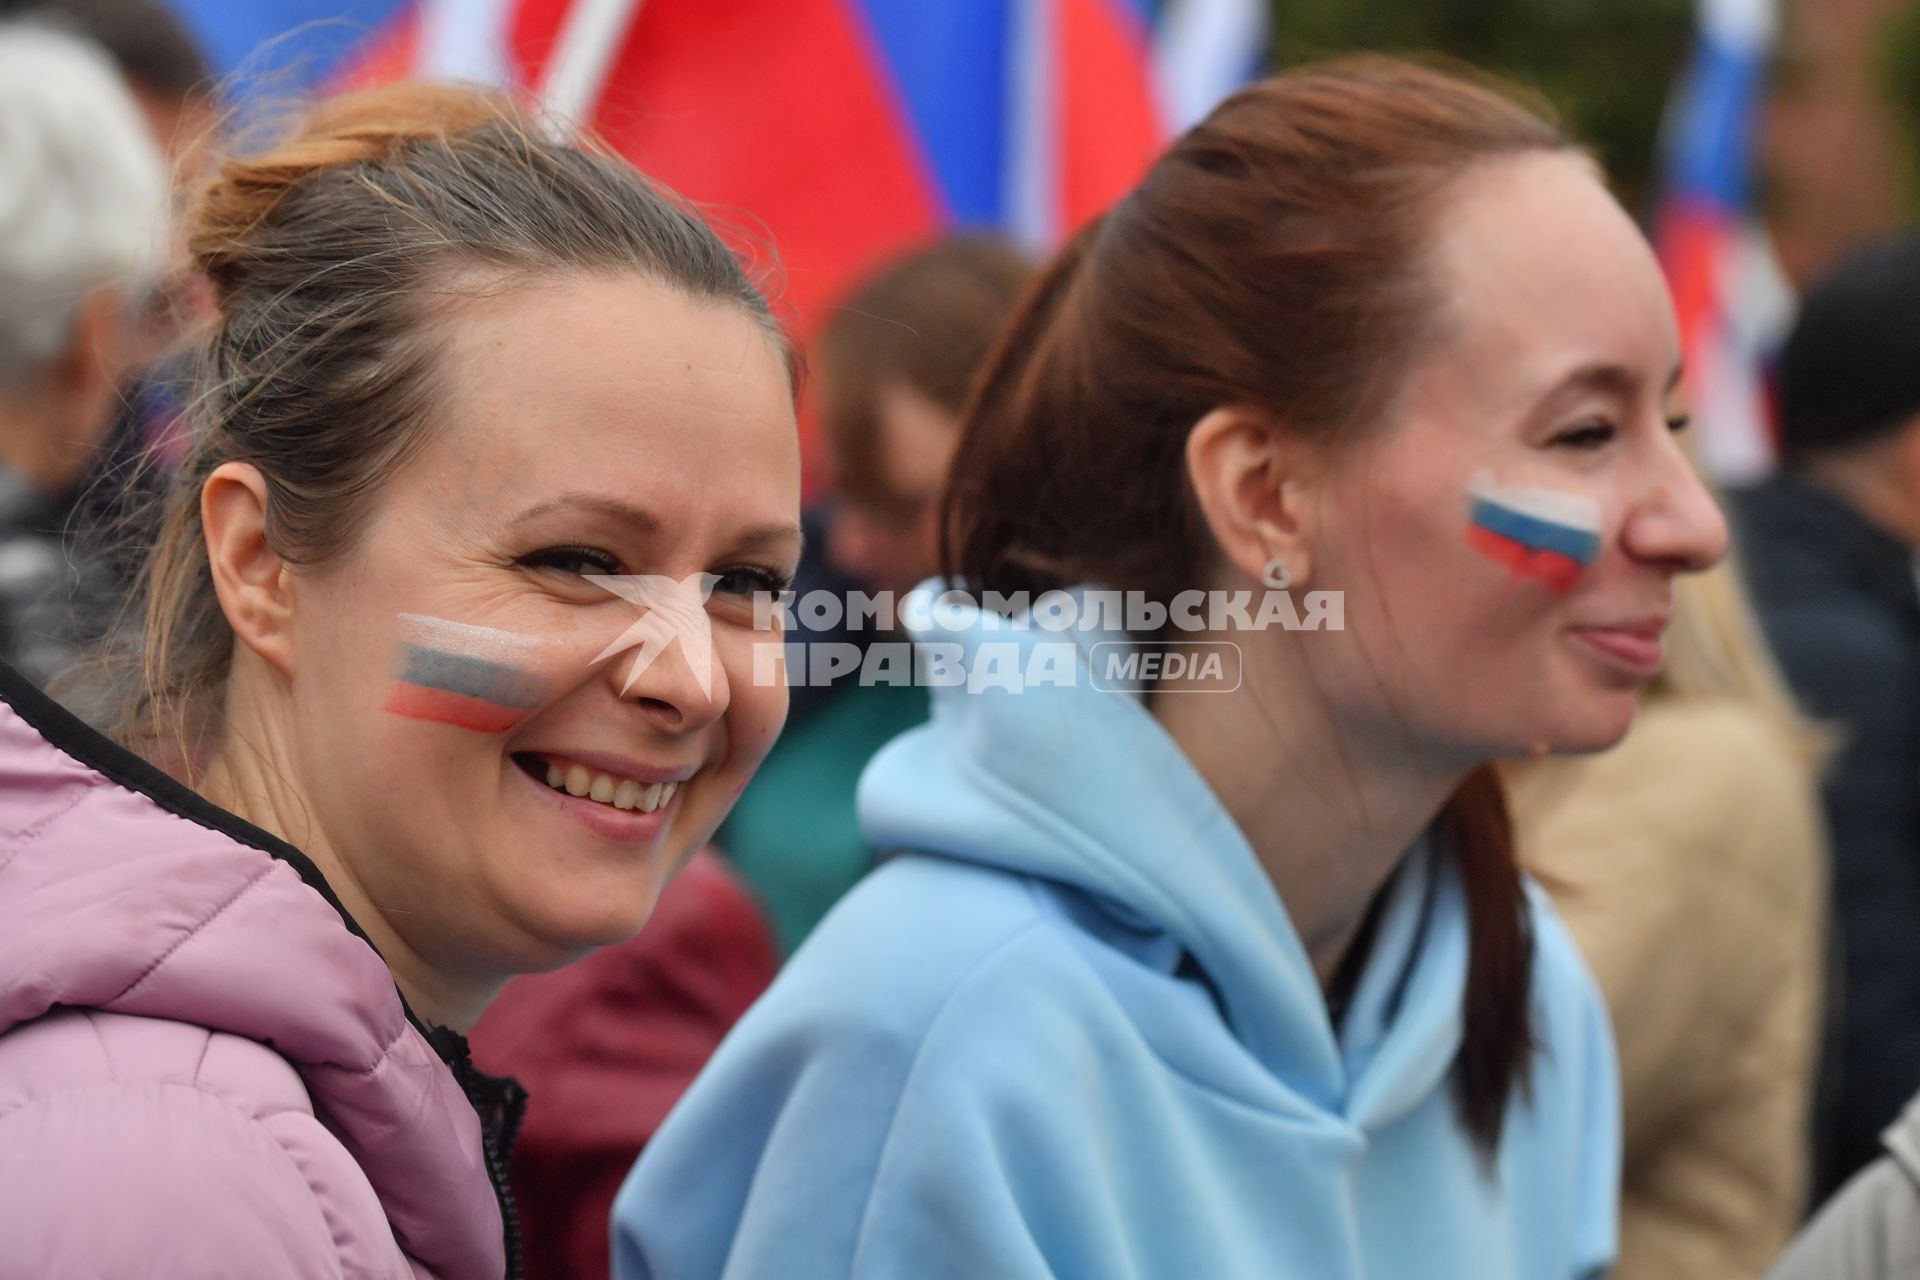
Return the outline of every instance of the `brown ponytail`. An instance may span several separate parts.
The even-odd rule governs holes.
[[[1456,854],[1471,924],[1468,979],[1463,1011],[1464,1047],[1456,1066],[1455,1082],[1462,1119],[1489,1151],[1498,1141],[1509,1097],[1526,1084],[1526,1060],[1533,1047],[1529,1011],[1534,940],[1512,826],[1501,781],[1494,765],[1483,765],[1466,778],[1442,808],[1437,823]],[[1475,1051],[1475,1046],[1499,1046],[1504,1052]]]
[[[1486,81],[1384,57],[1358,57],[1301,68],[1241,92],[1178,141],[1130,196],[1074,239],[1034,286],[977,385],[949,486],[942,534],[946,570],[989,592],[1035,592],[1088,580],[1164,601],[1204,578],[1219,555],[1186,478],[1187,433],[1213,407],[1258,404],[1331,448],[1380,417],[1441,308],[1425,267],[1425,235],[1448,183],[1486,158],[1572,146],[1547,116]],[[1456,849],[1471,921],[1470,966],[1456,1079],[1462,1123],[1485,1152],[1495,1149],[1510,1096],[1524,1085],[1532,1042],[1528,1008],[1533,941],[1505,805],[1493,771],[1477,770],[1445,805],[1438,819]]]

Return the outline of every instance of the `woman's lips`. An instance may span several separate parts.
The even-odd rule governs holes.
[[[1577,627],[1572,630],[1573,637],[1611,665],[1637,677],[1644,678],[1657,674],[1664,660],[1663,621],[1599,627]]]
[[[621,843],[643,845],[651,842],[659,835],[678,808],[679,794],[677,790],[672,800],[653,811],[626,810],[553,788],[544,781],[531,776],[522,769],[515,767],[510,771],[523,780],[527,787],[537,794],[536,798],[556,812],[578,822],[589,832],[604,839]]]

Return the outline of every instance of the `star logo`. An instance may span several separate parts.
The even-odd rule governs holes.
[[[710,624],[704,607],[720,576],[702,572],[681,580],[658,575],[583,575],[642,610],[640,617],[592,660],[596,664],[624,650],[639,648],[621,691],[623,696],[652,663],[678,638],[690,669],[705,696],[711,697],[712,647]]]

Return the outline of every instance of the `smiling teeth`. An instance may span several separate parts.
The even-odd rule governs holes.
[[[679,783],[647,784],[602,773],[592,773],[582,765],[572,764],[564,768],[553,762],[547,762],[546,780],[549,786],[574,796],[586,798],[624,810],[652,812],[670,802]]]

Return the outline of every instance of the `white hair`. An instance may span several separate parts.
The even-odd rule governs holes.
[[[103,284],[121,280],[135,293],[152,283],[164,260],[169,199],[169,171],[144,116],[107,55],[83,40],[37,22],[0,22],[0,387],[26,381],[65,351],[84,299]]]

